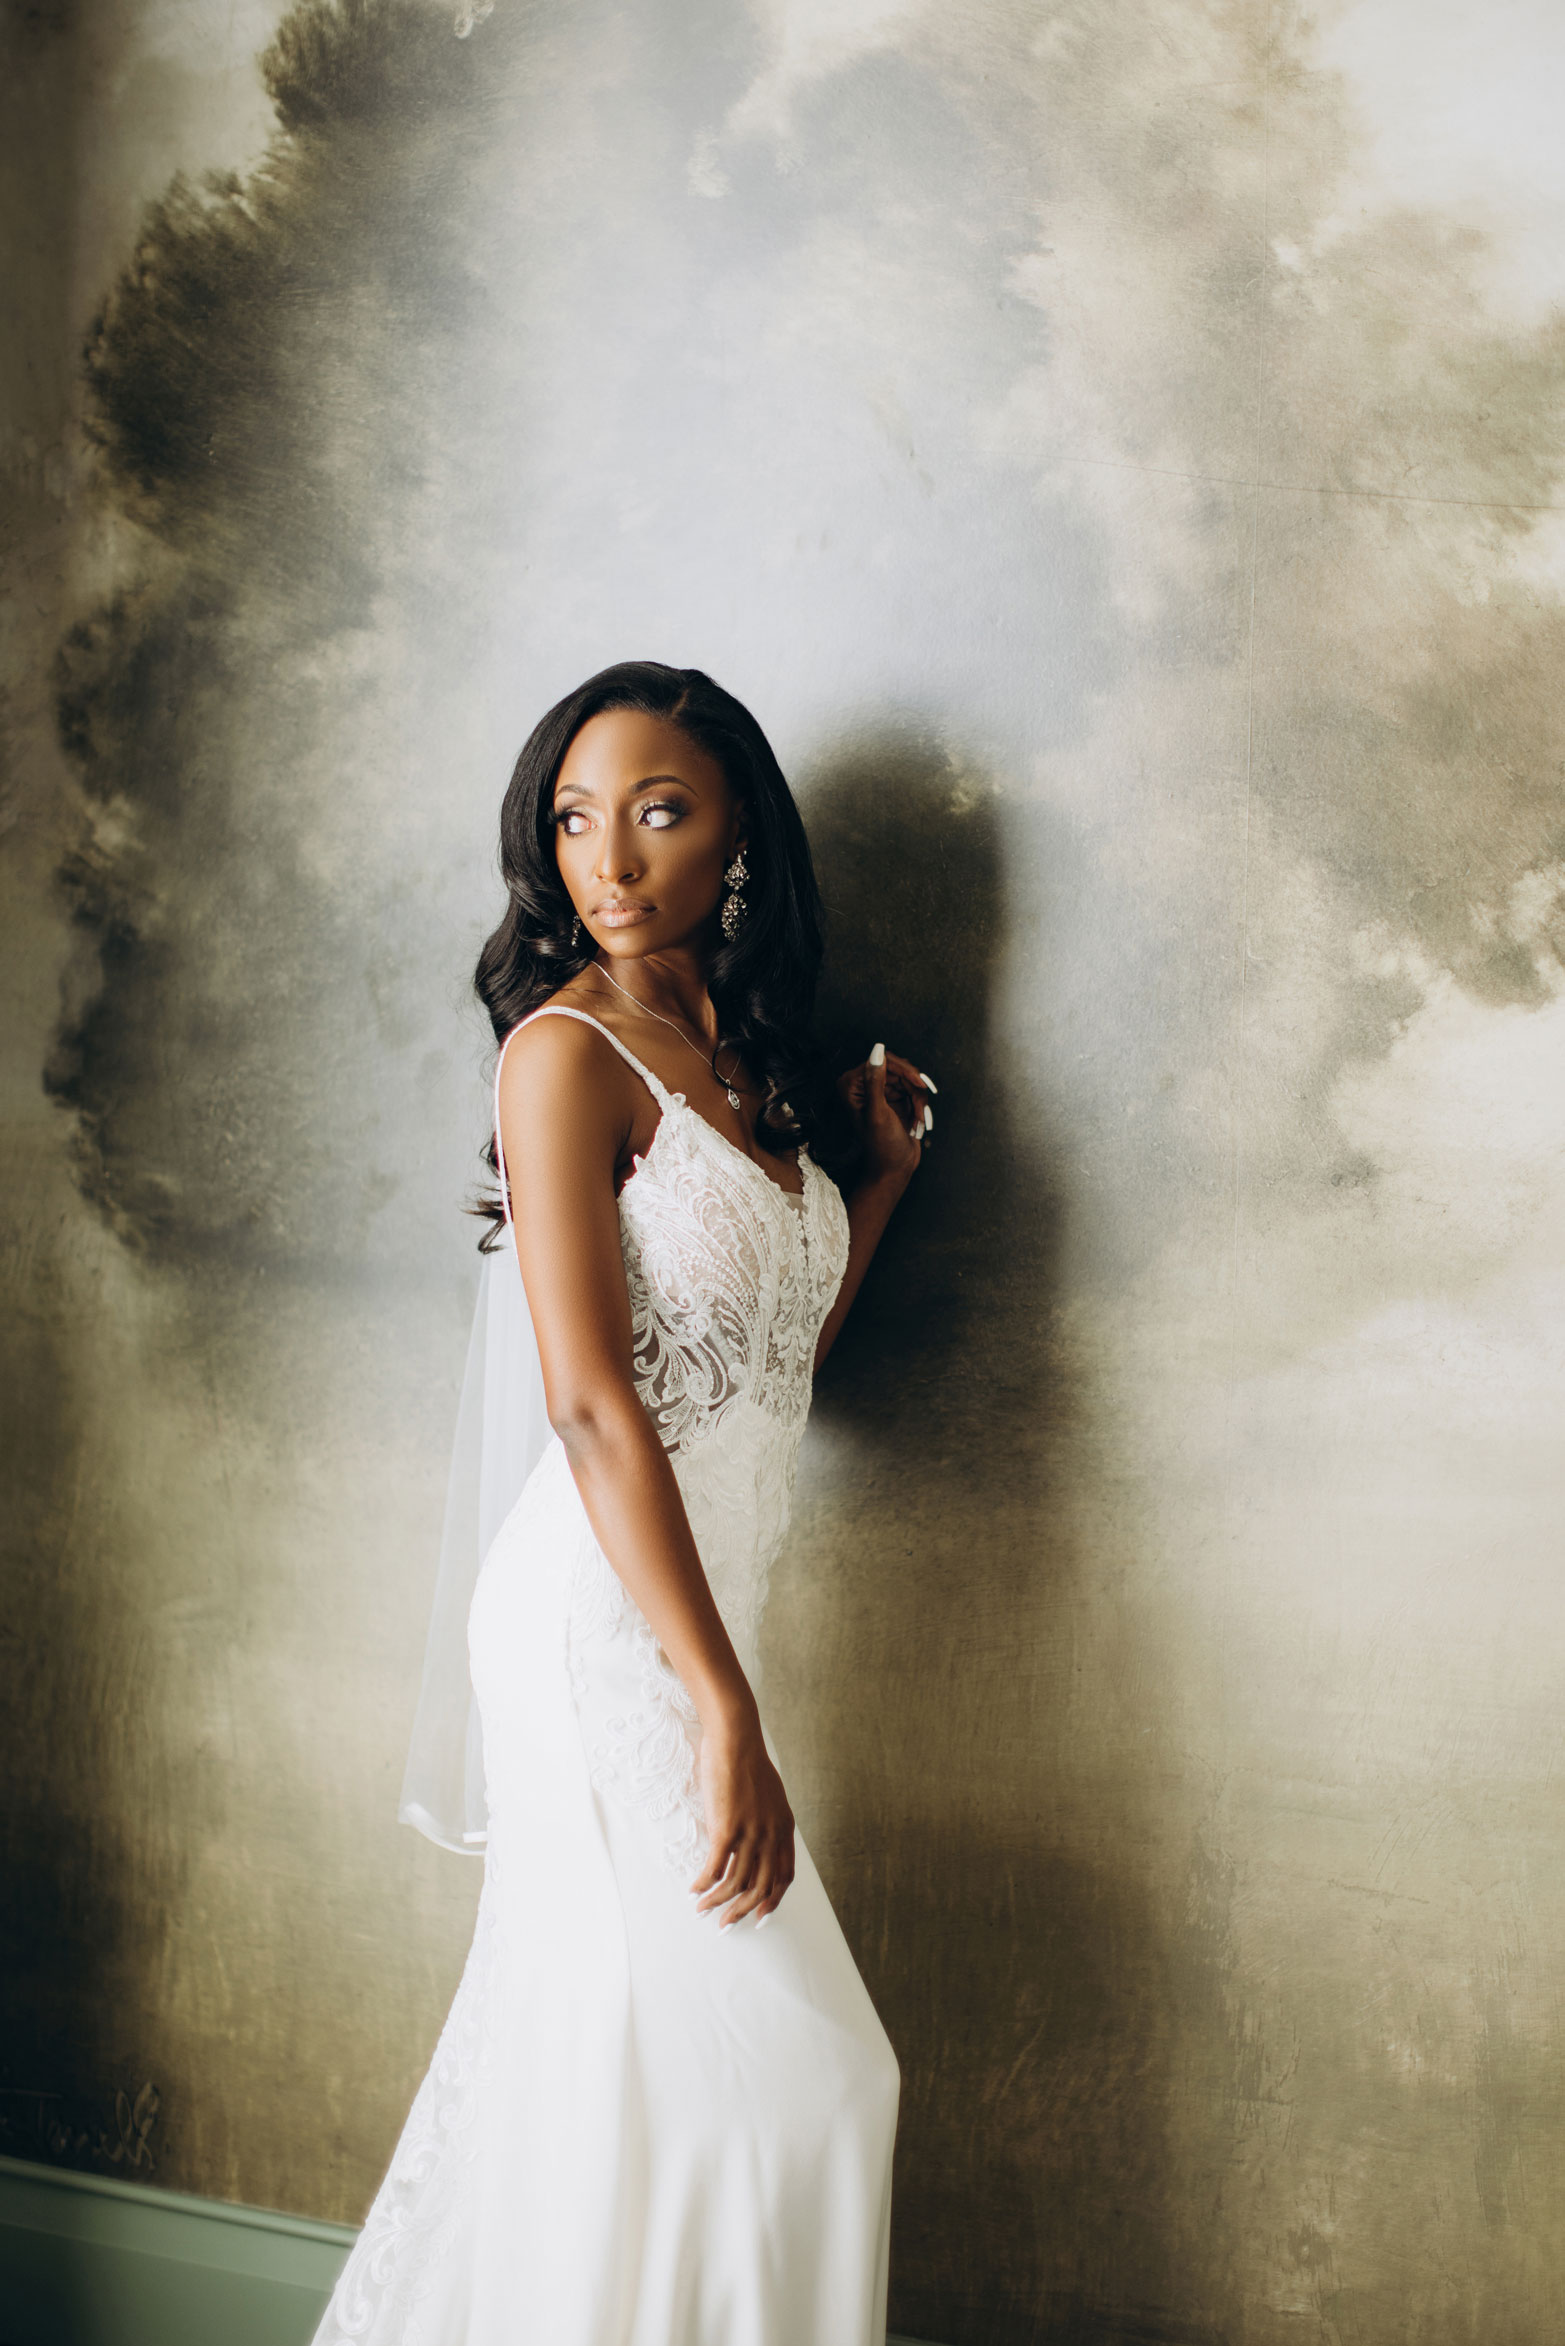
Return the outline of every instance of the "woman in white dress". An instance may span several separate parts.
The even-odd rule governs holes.
[[[750,714],[702,673],[631,662],[596,676],[548,713],[522,752],[501,813],[508,911],[481,957],[477,980],[501,1045],[496,1081],[496,1236],[518,1261],[541,1365],[550,1439],[484,1555],[467,1622],[487,1830],[485,1880],[472,1949],[444,2032],[387,2174],[316,2337],[331,2346],[883,2346],[897,2065],[794,1822],[757,1705],[755,1650],[769,1569],[784,1535],[813,1372],[833,1339],[930,1128],[929,1079],[879,1047],[834,1088],[820,1081],[808,1039],[821,919],[802,823],[767,742]],[[816,1158],[846,1134],[857,1168],[846,1201]]]

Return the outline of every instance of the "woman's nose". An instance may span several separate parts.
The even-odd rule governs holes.
[[[622,881],[634,876],[638,869],[633,829],[610,822],[600,836],[599,854],[596,859],[595,878],[604,883]]]

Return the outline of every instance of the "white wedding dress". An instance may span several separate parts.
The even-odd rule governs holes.
[[[687,1889],[705,1856],[694,1709],[645,1621],[596,1543],[558,1439],[552,1439],[484,1560],[468,1623],[490,1807],[485,1879],[469,1961],[386,2177],[316,2335],[321,2346],[884,2346],[891,2161],[899,2085],[896,2062],[801,1839],[795,1881],[766,1928],[699,1915]],[[803,1198],[790,1195],[599,1026],[656,1097],[662,1120],[618,1200],[639,1393],[663,1436],[712,1590],[751,1682],[769,1569],[785,1533],[817,1339],[847,1263],[847,1220],[838,1190],[802,1149]]]

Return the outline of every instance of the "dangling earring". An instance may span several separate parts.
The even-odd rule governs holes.
[[[724,901],[721,910],[721,925],[726,941],[734,942],[747,913],[746,899],[739,891],[750,876],[742,847],[724,874],[724,884],[731,892]]]
[[[578,914],[573,920],[570,943],[573,951],[579,949],[582,941],[582,923]]]

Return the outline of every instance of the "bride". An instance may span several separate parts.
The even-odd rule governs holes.
[[[470,1691],[437,1704],[444,1754],[415,1749],[402,1813],[456,1847],[486,1841],[484,1887],[465,1975],[389,2170],[316,2335],[327,2346],[883,2346],[897,2066],[793,1819],[753,1689],[768,1571],[784,1536],[813,1371],[831,1345],[932,1124],[929,1079],[879,1046],[832,1091],[814,1064],[808,1028],[821,948],[819,902],[801,819],[765,737],[749,712],[701,672],[629,662],[596,675],[545,715],[521,753],[500,816],[507,911],[479,960],[477,983],[498,1035],[491,1280],[509,1279],[547,1413],[541,1452],[482,1554],[470,1603],[444,1587],[436,1618],[464,1618],[476,1733],[460,1766]],[[846,1129],[858,1169],[845,1201],[817,1158]],[[427,1747],[440,1664],[433,1637],[418,1731]],[[511,1378],[501,1431],[518,1441],[527,1379]]]

